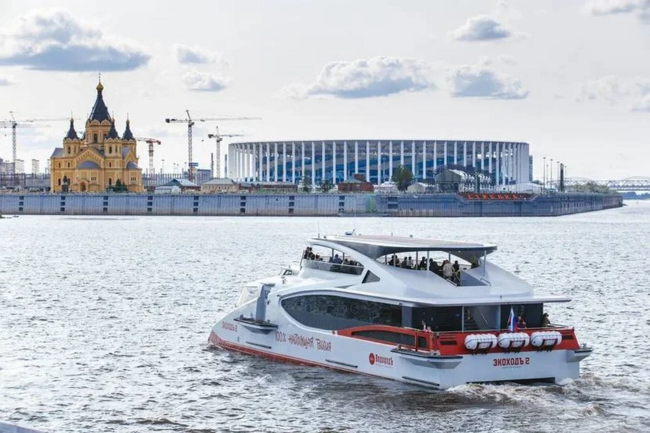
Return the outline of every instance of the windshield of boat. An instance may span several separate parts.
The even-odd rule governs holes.
[[[364,269],[362,265],[353,257],[335,249],[318,246],[308,246],[302,253],[302,266],[308,268],[322,271],[333,272],[348,274],[361,275]]]

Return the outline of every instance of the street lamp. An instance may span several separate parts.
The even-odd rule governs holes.
[[[545,193],[546,187],[546,158],[544,155],[543,160],[543,189]]]
[[[162,170],[164,174],[164,164],[165,160],[163,158],[162,161]]]

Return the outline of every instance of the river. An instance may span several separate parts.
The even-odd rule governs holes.
[[[564,431],[641,432],[650,431],[650,290],[647,250],[650,245],[650,202],[628,202],[625,208],[554,218],[398,218],[114,217],[23,216],[0,221],[0,420],[50,432],[162,432],[295,432],[334,431],[366,432],[483,431],[554,432]],[[532,282],[537,292],[570,295],[574,302],[548,306],[552,321],[575,325],[579,341],[594,346],[594,354],[582,363],[582,378],[564,385],[485,384],[461,386],[442,393],[396,382],[315,368],[284,364],[208,348],[206,339],[217,317],[232,307],[244,282],[276,273],[282,265],[298,260],[306,238],[319,234],[339,234],[352,229],[362,234],[390,234],[496,243],[499,248],[490,260]]]

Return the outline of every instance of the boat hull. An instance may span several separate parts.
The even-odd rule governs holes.
[[[277,328],[267,333],[255,332],[234,319],[240,315],[234,313],[225,317],[214,326],[209,338],[210,344],[224,349],[263,357],[278,361],[329,368],[336,370],[385,378],[437,389],[445,389],[467,383],[536,380],[559,383],[579,377],[579,361],[585,357],[583,352],[576,355],[574,350],[529,351],[517,353],[502,352],[481,354],[441,355],[434,352],[412,352],[400,350],[393,344],[388,344],[340,335],[332,332],[303,328],[290,323],[278,324]]]

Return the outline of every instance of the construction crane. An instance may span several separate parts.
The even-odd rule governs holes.
[[[194,126],[196,122],[219,121],[246,120],[259,120],[259,118],[251,117],[230,117],[210,118],[192,119],[189,110],[186,110],[186,119],[166,118],[165,123],[186,123],[188,127],[188,179],[193,181],[194,175],[194,168],[197,164],[193,162],[192,153],[192,126]]]
[[[217,125],[216,130],[216,134],[208,134],[208,138],[215,139],[216,141],[216,169],[213,175],[217,178],[221,178],[221,142],[223,139],[223,137],[240,137],[244,135],[240,134],[219,134],[219,128]]]
[[[46,122],[59,121],[70,120],[67,118],[39,119],[31,119],[17,120],[15,119],[13,111],[10,111],[11,119],[12,120],[0,121],[0,128],[6,128],[10,127],[12,131],[13,172],[16,173],[17,149],[17,127],[24,127],[23,124],[29,124],[37,122]]]
[[[149,174],[152,175],[154,174],[154,144],[160,145],[162,141],[153,138],[149,138],[135,137],[136,141],[145,142],[148,144],[149,162]]]

